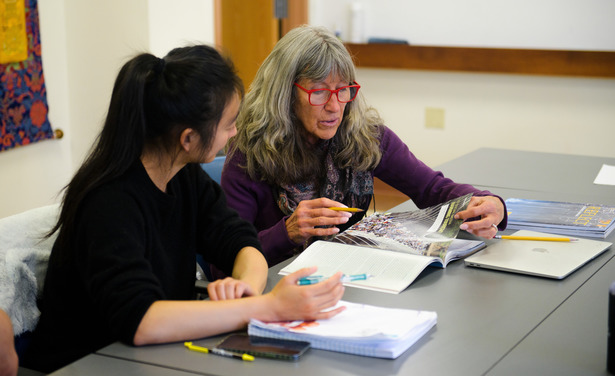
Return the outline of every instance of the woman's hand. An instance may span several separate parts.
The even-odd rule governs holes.
[[[247,246],[241,249],[238,253],[234,263],[232,277],[217,280],[209,283],[207,287],[209,296],[211,301],[237,299],[244,297],[260,295],[265,287],[267,281],[268,265],[262,253],[255,248]]]
[[[246,282],[229,277],[217,280],[208,284],[207,289],[211,301],[237,299],[246,296],[252,296],[257,295],[251,286]]]
[[[317,199],[301,201],[293,213],[286,221],[286,228],[290,239],[298,244],[302,244],[310,238],[314,236],[330,236],[338,233],[339,229],[334,226],[346,223],[352,215],[352,213],[330,210],[329,207],[346,207],[343,204],[326,198],[319,198]]]
[[[272,321],[312,320],[325,319],[333,317],[343,311],[346,307],[339,307],[333,310],[326,310],[335,306],[342,297],[344,292],[344,287],[341,282],[342,273],[338,272],[326,280],[313,285],[309,285],[301,286],[297,284],[299,279],[311,275],[316,271],[316,267],[301,269],[283,278],[273,289],[268,295],[273,301],[271,308],[274,315]]]
[[[4,311],[0,309],[0,376],[15,376],[18,372],[18,357],[15,349],[12,323],[8,315]]]
[[[255,248],[249,246],[241,249],[235,260],[231,277],[236,281],[240,281],[248,284],[248,288],[243,288],[244,296],[260,295],[263,291],[267,283],[268,265],[262,253]],[[236,299],[242,297],[234,294]],[[232,285],[227,288],[232,290]],[[228,280],[229,285],[233,283]],[[228,294],[224,294],[224,296],[229,296]],[[226,298],[230,299],[234,298]]]
[[[494,196],[473,196],[467,208],[467,209],[459,212],[455,215],[455,219],[461,219],[465,220],[473,218],[480,217],[479,220],[463,222],[459,229],[465,230],[475,235],[489,239],[494,237],[498,232],[497,225],[504,219],[504,206],[500,199]]]

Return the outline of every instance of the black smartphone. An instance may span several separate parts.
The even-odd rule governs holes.
[[[220,342],[216,347],[222,349],[240,353],[246,353],[254,356],[288,360],[297,360],[311,347],[309,342],[259,337],[242,334],[232,334]]]

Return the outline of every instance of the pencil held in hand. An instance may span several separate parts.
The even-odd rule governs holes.
[[[328,209],[336,211],[352,212],[354,213],[358,212],[362,212],[365,210],[357,208],[339,207],[329,207]]]

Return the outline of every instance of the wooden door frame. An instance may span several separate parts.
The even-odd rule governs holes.
[[[288,0],[288,18],[283,19],[281,20],[282,30],[282,35],[284,35],[293,28],[308,23],[308,0]],[[222,46],[222,17],[221,2],[224,0],[214,0],[214,41],[216,46]]]

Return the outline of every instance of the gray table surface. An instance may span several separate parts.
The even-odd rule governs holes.
[[[570,193],[585,203],[595,201],[604,204],[615,204],[615,186],[592,184],[603,164],[615,165],[615,158],[586,156],[486,148],[481,148],[436,167],[448,177],[457,182],[483,186],[555,193]]]
[[[612,258],[601,268],[567,300],[550,315],[489,372],[494,375],[515,375],[524,374],[547,375],[607,375],[606,367],[608,316],[608,293],[610,284],[615,280],[615,257]]]
[[[378,375],[433,374],[479,375],[498,372],[498,366],[519,348],[557,311],[562,308],[562,303],[583,292],[581,288],[613,257],[615,251],[610,249],[562,281],[466,267],[462,262],[454,262],[445,269],[429,268],[401,294],[396,295],[351,288],[346,289],[344,300],[391,307],[430,310],[438,313],[438,325],[396,360],[377,359],[311,349],[297,364],[259,358],[250,364],[229,359],[198,354],[185,350],[182,344],[175,344],[142,348],[135,348],[117,343],[101,350],[101,354],[171,367],[192,372],[202,371],[214,374],[227,375],[235,374],[256,375],[269,371],[273,374],[290,372],[294,375]],[[606,364],[606,333],[592,345],[583,349],[592,354],[591,360],[598,364]],[[524,197],[531,194],[542,200],[551,194],[544,192],[529,192],[510,189],[494,189],[494,193],[507,197]],[[271,268],[268,285],[272,286],[281,278],[276,273],[291,260]],[[606,311],[596,314],[603,319],[584,323],[599,329],[606,324]],[[200,345],[211,346],[225,336],[194,341]],[[530,352],[519,356],[530,364],[542,355]],[[555,365],[558,359],[548,359],[541,365],[547,368]],[[583,368],[585,374],[601,374],[600,369]],[[413,207],[410,202],[395,208],[401,211]],[[606,240],[615,241],[615,233]],[[577,345],[573,342],[568,345],[573,350]],[[513,361],[511,372],[516,369]]]
[[[188,351],[181,343],[136,348],[119,343],[115,343],[98,351],[97,356],[162,367],[170,374],[171,370],[201,374],[232,375],[292,374],[297,375],[394,375],[423,374],[444,375],[517,374],[521,371],[530,374],[604,374],[606,361],[606,301],[608,286],[615,277],[613,256],[615,251],[611,248],[562,281],[466,267],[461,261],[451,263],[446,269],[429,268],[400,295],[383,293],[347,287],[343,300],[392,307],[434,311],[438,313],[438,324],[396,360],[379,359],[311,349],[298,363],[257,358],[255,362],[245,362]],[[500,187],[498,178],[482,180],[466,181],[506,198],[512,197],[559,200],[584,201],[586,197],[595,197],[603,203],[615,204],[615,194],[608,196],[610,187],[599,189],[599,196],[592,193],[593,186],[583,179],[596,177],[593,172],[586,177],[574,179],[551,191],[539,181],[534,181],[529,188],[515,180],[503,181],[510,187]],[[291,260],[270,268],[268,286],[272,286],[281,278],[276,273]],[[212,346],[225,336],[194,340],[197,345]],[[531,167],[519,166],[526,173],[517,178],[527,181]],[[415,207],[409,202],[394,209],[405,210]],[[454,169],[452,164],[444,164],[442,171]],[[577,163],[572,173],[586,165]],[[606,240],[615,242],[615,232]],[[491,153],[491,149],[483,149],[482,153]],[[560,175],[568,174],[560,168]]]
[[[170,375],[181,376],[195,375],[195,373],[186,372],[176,369],[165,367],[157,366],[139,362],[124,360],[96,354],[91,354],[49,375],[55,376],[112,375],[137,375],[160,376],[166,376]]]

